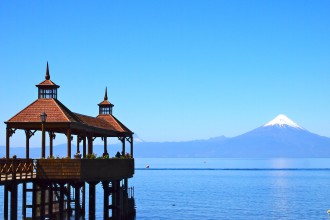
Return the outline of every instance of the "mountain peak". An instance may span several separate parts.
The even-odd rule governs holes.
[[[301,129],[304,129],[301,127],[286,116],[283,114],[281,114],[269,122],[264,125],[264,127],[270,126],[285,127],[289,126],[290,127]]]

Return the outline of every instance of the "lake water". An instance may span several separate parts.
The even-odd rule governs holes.
[[[330,209],[330,159],[234,159],[208,158],[136,158],[135,164],[136,168],[134,178],[130,179],[129,184],[135,187],[135,198],[137,215],[136,219],[171,219],[175,220],[190,219],[251,219],[255,220],[274,219],[293,220],[330,219],[326,211]],[[97,201],[97,219],[102,219],[102,196]],[[0,220],[3,215],[3,188],[1,188],[0,195]],[[97,189],[99,195],[103,195],[100,183]],[[150,168],[146,169],[147,164]]]

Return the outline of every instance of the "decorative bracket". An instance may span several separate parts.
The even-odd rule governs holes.
[[[56,136],[55,132],[48,132],[49,134],[49,138],[52,138],[53,140],[57,137]]]
[[[25,133],[29,140],[34,134],[35,134],[37,130],[32,131],[30,130],[25,130]]]
[[[10,128],[6,128],[8,129],[8,134],[10,138],[13,134],[14,134],[17,129]]]
[[[126,139],[131,145],[132,141],[132,137],[126,137]]]

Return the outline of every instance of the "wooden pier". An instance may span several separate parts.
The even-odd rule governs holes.
[[[3,207],[4,219],[18,220],[18,187],[22,186],[22,219],[63,219],[73,217],[80,220],[86,216],[86,190],[88,186],[88,213],[89,219],[95,219],[96,203],[96,184],[102,184],[103,192],[103,219],[135,219],[134,188],[128,186],[128,179],[133,177],[134,173],[133,142],[133,133],[116,118],[112,114],[112,109],[114,105],[109,102],[106,89],[104,99],[99,105],[99,114],[96,118],[72,112],[57,99],[57,89],[60,87],[50,80],[49,68],[47,63],[45,80],[38,85],[38,99],[29,105],[6,122],[6,157],[0,160],[0,185],[4,185],[4,196]],[[26,139],[26,158],[18,158],[14,155],[10,155],[10,139],[17,129],[25,130]],[[67,150],[65,158],[53,158],[53,144],[56,134],[64,134],[67,138]],[[29,155],[29,139],[38,131],[42,131],[41,150],[40,158],[31,159]],[[109,156],[107,138],[117,138],[122,144],[122,150],[115,155]],[[96,138],[100,138],[104,141],[103,156],[96,159],[93,149],[93,142]],[[76,135],[77,145],[73,159],[71,153],[71,143]],[[49,155],[46,155],[46,131],[49,135]],[[126,141],[130,145],[128,153],[126,150]],[[83,154],[79,153],[82,147]],[[32,213],[31,217],[26,215]],[[27,209],[32,209],[28,213]]]

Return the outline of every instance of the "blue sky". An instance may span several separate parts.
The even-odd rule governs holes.
[[[60,85],[58,99],[73,111],[93,116],[98,114],[98,103],[103,100],[104,90],[107,85],[109,99],[114,105],[114,115],[142,138],[149,141],[176,141],[208,138],[223,135],[230,137],[241,134],[264,124],[279,114],[284,114],[303,127],[315,133],[330,137],[330,12],[330,1],[292,0],[288,1],[188,0],[133,0],[123,1],[0,1],[0,72],[1,76],[0,97],[1,108],[0,121],[6,121],[37,98],[37,84],[43,80],[47,61],[49,62],[51,79]],[[0,145],[5,145],[5,125],[0,123]],[[24,136],[22,132],[14,138],[13,146],[24,143]],[[32,142],[37,146],[41,140],[33,138]]]

